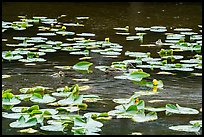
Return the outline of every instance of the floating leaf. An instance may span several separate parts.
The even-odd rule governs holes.
[[[155,112],[150,112],[146,114],[146,117],[145,115],[142,111],[141,113],[138,113],[132,117],[132,120],[135,122],[143,122],[152,121],[158,119],[157,113]]]
[[[48,94],[46,94],[42,96],[38,93],[34,93],[32,97],[29,99],[33,102],[40,103],[50,103],[55,101],[57,99],[53,97]]]
[[[189,122],[189,123],[193,125],[197,123],[201,124],[200,125],[201,128],[202,126],[202,120],[193,120]]]
[[[100,127],[101,127],[104,125],[100,122],[96,121],[91,118],[90,117],[85,120],[87,121],[82,120],[84,119],[78,118],[76,117],[74,120],[74,126],[73,126],[71,131],[76,135],[92,135],[97,134],[95,133],[101,131]]]
[[[72,68],[72,66],[54,66],[54,68],[65,70],[68,70]]]
[[[50,131],[61,131],[62,132],[63,131],[65,127],[61,124],[52,124],[54,125],[41,126],[40,128],[41,130]]]
[[[29,129],[23,129],[18,131],[21,133],[35,133],[39,131],[37,130],[35,130],[31,128],[27,128]]]
[[[91,65],[92,65],[94,64],[86,61],[82,61],[80,62],[79,62],[73,66],[73,69],[80,70],[88,70]]]
[[[29,114],[23,113],[9,113],[5,112],[4,114],[2,111],[2,117],[12,119],[18,119],[22,116],[25,116],[23,117],[28,118],[29,116]]]
[[[25,116],[21,116],[18,120],[9,124],[10,127],[15,128],[23,128],[35,126],[37,123],[37,118],[33,117],[35,118],[30,118],[26,120],[24,117]]]
[[[179,131],[192,132],[198,132],[200,129],[200,127],[195,127],[192,125],[179,125],[177,126],[173,126],[169,127],[169,129]]]
[[[96,35],[92,33],[82,33],[80,34],[75,34],[78,36],[91,36],[92,37]]]
[[[177,104],[175,105],[177,106],[170,104],[166,104],[166,111],[169,112],[179,114],[197,114],[200,112],[198,110],[190,108],[184,107],[182,107]]]
[[[11,75],[2,75],[2,79],[11,77]]]
[[[147,106],[143,109],[150,111],[158,112],[163,111],[167,110],[166,109],[165,107],[157,108],[149,107]]]

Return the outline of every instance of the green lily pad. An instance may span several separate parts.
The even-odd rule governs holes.
[[[21,101],[11,93],[3,93],[2,96],[2,105],[16,105],[21,103]]]
[[[88,102],[97,102],[99,100],[103,100],[97,95],[90,94],[86,95],[83,95],[83,101]]]
[[[15,55],[11,54],[12,55],[4,55],[2,52],[2,58],[6,60],[18,60],[23,58],[23,56],[21,55],[17,55],[19,54]]]
[[[60,49],[63,51],[80,51],[82,49],[70,47],[64,47]]]
[[[51,124],[53,125],[41,126],[40,128],[41,130],[50,131],[56,131],[54,132],[58,131],[61,131],[61,133],[64,129],[66,127],[61,124]]]
[[[91,65],[92,65],[94,64],[86,61],[82,61],[80,62],[79,62],[73,66],[73,69],[78,70],[88,70]]]
[[[35,126],[37,123],[37,118],[33,117],[35,118],[31,118],[26,120],[24,117],[25,116],[21,116],[18,120],[9,124],[10,127],[15,128],[23,128]]]
[[[110,120],[112,117],[107,114],[109,113],[103,112],[105,113],[91,112],[87,112],[89,113],[85,113],[84,116],[85,117],[87,118],[90,117],[93,119],[102,120]]]
[[[56,52],[58,50],[52,49],[39,49],[39,51],[44,52]]]
[[[32,97],[29,99],[33,102],[38,103],[50,103],[55,101],[57,99],[53,97],[48,94],[46,94],[42,96],[42,95],[38,93],[34,93]]]
[[[52,45],[45,44],[41,44],[39,45],[33,46],[37,48],[48,49],[52,49],[53,48]]]
[[[81,37],[86,36],[88,36],[92,37],[96,35],[92,33],[82,33],[80,34],[75,34],[78,36],[83,36]]]
[[[37,36],[55,36],[57,34],[53,33],[37,33]]]
[[[29,129],[23,129],[18,131],[21,133],[30,133],[28,134],[32,133],[35,133],[39,131],[37,130],[35,130],[31,128],[27,128]]]
[[[145,72],[139,71],[134,71],[132,72],[128,75],[128,79],[130,80],[137,81],[141,81],[142,79],[150,76],[151,75]]]
[[[57,31],[56,34],[65,35],[74,35],[75,33],[76,32],[63,31]]]
[[[200,128],[201,127],[196,127],[192,125],[180,125],[176,126],[170,126],[169,129],[179,131],[192,132],[199,132]]]
[[[177,104],[175,105],[177,106],[170,104],[166,104],[166,111],[169,112],[179,114],[197,114],[200,112],[198,110],[190,108],[184,107],[182,107]]]
[[[79,107],[74,106],[70,106],[68,107],[61,107],[55,108],[59,111],[64,111],[71,112],[75,112],[81,109],[77,108]]]
[[[2,79],[11,77],[11,75],[2,75]]]
[[[32,62],[43,62],[47,61],[43,58],[29,58],[25,59],[20,59],[17,61],[23,62],[27,62],[25,63]]]
[[[17,97],[17,98],[21,100],[25,100],[30,99],[31,96],[32,98],[32,94],[20,94],[15,96]]]
[[[67,97],[72,93],[70,92],[53,92],[52,94],[53,96],[62,97]]]
[[[165,111],[167,109],[164,107],[159,108],[155,108],[148,106],[147,106],[143,109],[150,111],[156,112]]]
[[[143,36],[128,36],[127,35],[126,40],[130,40],[143,39]]]
[[[68,105],[75,105],[82,104],[83,99],[83,95],[79,95],[78,97],[74,98],[71,96],[73,94],[70,94],[70,96],[68,98],[64,99],[58,101],[58,104],[63,106]]]
[[[155,112],[150,112],[145,115],[145,113],[141,112],[143,113],[138,113],[131,118],[134,122],[144,122],[153,121],[158,119],[157,113]]]
[[[179,39],[177,40],[184,39],[185,39],[185,35],[179,34],[171,34],[173,35],[168,35],[167,34],[166,39],[170,40],[174,39],[172,40],[176,40]]]
[[[175,28],[174,31],[192,31],[192,29],[190,28]]]
[[[101,130],[100,128],[104,125],[100,122],[96,121],[91,118],[90,117],[86,119],[86,121],[80,118],[77,118],[77,116],[74,120],[74,126],[73,126],[71,131],[76,135],[96,135],[96,132],[102,131]]]
[[[29,118],[29,114],[23,113],[10,113],[4,112],[6,113],[2,113],[2,117],[12,119],[18,119],[22,116],[24,116],[26,119]]]
[[[116,32],[117,35],[130,35],[130,33],[129,33],[125,32],[127,33],[123,32]]]
[[[73,67],[71,66],[54,66],[54,68],[65,70],[69,70]]]
[[[135,27],[135,30],[138,31],[146,31],[150,30],[150,28],[140,27]]]
[[[88,17],[84,17],[86,16],[82,17],[76,17],[76,19],[82,20],[86,20],[90,18]]]
[[[84,25],[83,24],[75,23],[65,23],[62,25],[66,26],[70,26],[79,27],[83,27]]]
[[[122,53],[111,50],[107,51],[104,50],[100,51],[100,54],[103,55],[116,55],[114,56],[122,55],[120,54]]]
[[[123,31],[129,31],[129,26],[127,26],[123,28],[119,27],[113,28],[114,30]]]
[[[200,125],[201,128],[202,126],[202,120],[193,120],[189,122],[189,123],[193,125],[197,123],[201,124]]]
[[[126,56],[135,57],[147,58],[149,55],[147,53],[139,52],[134,52],[126,51],[125,54]]]
[[[88,56],[89,54],[89,50],[83,50],[85,51],[80,51],[70,52],[70,54],[75,55],[83,55]]]

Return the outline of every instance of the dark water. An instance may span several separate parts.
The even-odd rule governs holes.
[[[165,26],[168,28],[185,27],[192,28],[194,32],[199,32],[198,25],[202,23],[202,3],[159,3],[157,2],[147,3],[142,2],[128,3],[56,3],[52,2],[48,3],[37,3],[32,2],[24,3],[19,2],[3,3],[2,8],[2,21],[15,21],[19,20],[17,16],[22,15],[27,15],[27,17],[40,16],[46,16],[50,18],[56,18],[61,15],[68,15],[62,19],[62,22],[74,22],[76,16],[89,16],[91,19],[81,22],[86,26],[83,28],[70,28],[70,31],[74,31],[77,33],[88,32],[97,34],[93,39],[102,40],[109,36],[111,42],[118,43],[123,46],[122,55],[117,58],[103,58],[97,54],[91,53],[92,59],[88,61],[95,63],[94,66],[101,65],[111,65],[111,62],[116,61],[124,60],[124,52],[128,50],[132,51],[151,52],[152,57],[158,57],[157,53],[162,47],[139,47],[140,42],[136,40],[134,41],[126,41],[124,36],[116,35],[113,27],[123,27],[129,24],[131,35],[135,35],[134,27],[138,26],[149,27],[157,25]],[[59,51],[55,53],[49,53],[43,56],[48,62],[43,63],[39,63],[35,66],[26,66],[22,63],[14,61],[2,63],[2,74],[8,74],[13,76],[7,79],[3,79],[2,84],[5,85],[2,89],[12,88],[15,93],[20,88],[38,85],[46,86],[54,88],[63,87],[63,86],[77,83],[71,78],[88,78],[89,82],[76,82],[80,85],[89,85],[91,89],[83,92],[89,94],[98,94],[103,100],[96,103],[89,104],[87,111],[103,112],[112,110],[116,104],[111,101],[115,98],[129,98],[135,92],[143,88],[134,84],[130,81],[121,80],[117,80],[113,78],[115,74],[106,74],[92,67],[94,73],[88,74],[82,74],[75,71],[68,71],[70,77],[60,78],[53,78],[49,76],[58,70],[53,68],[54,65],[73,65],[79,61],[78,58],[83,56],[76,56],[70,55],[66,52]],[[202,106],[202,77],[190,76],[190,73],[179,72],[176,76],[163,76],[154,74],[159,70],[150,71],[149,69],[144,69],[145,72],[150,72],[151,78],[161,79],[164,83],[164,88],[162,92],[157,95],[140,97],[146,102],[146,105],[157,106],[163,106],[167,103],[176,103],[188,107],[194,108],[199,110]],[[198,115],[177,115],[167,116],[162,112],[158,112],[159,119],[153,122],[137,123],[132,122],[128,119],[114,119],[103,122],[104,125],[100,133],[105,135],[109,134],[113,135],[118,134],[122,134],[126,135],[135,132],[140,132],[145,135],[152,134],[170,135],[179,134],[183,135],[196,133],[177,132],[168,129],[169,126],[187,124],[191,120],[203,119],[201,111]],[[18,31],[8,30],[2,34],[2,38],[6,38],[9,42],[2,42],[2,50],[8,50],[13,48],[5,47],[5,43],[11,43],[16,42],[11,39],[15,36],[36,36],[37,32],[37,28],[35,26],[24,31]],[[12,120],[3,118],[2,123],[2,134],[6,135],[11,134],[15,135],[20,134],[16,129],[9,128],[9,124]],[[148,44],[155,41],[160,38],[164,40],[165,34],[150,33],[144,38],[143,44]],[[146,101],[157,99],[167,100],[166,102],[151,104]],[[50,133],[42,131],[36,134],[64,134],[62,133]],[[53,40],[58,40],[63,42],[67,42],[65,38],[53,38]],[[196,53],[186,52],[185,51],[184,55],[192,56]],[[199,72],[197,69],[195,72]]]

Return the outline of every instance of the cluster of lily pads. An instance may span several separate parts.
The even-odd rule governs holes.
[[[167,27],[163,26],[153,26],[148,28],[142,27],[135,27],[136,35],[131,37],[129,31],[129,26],[124,27],[126,28],[113,28],[116,30],[120,31],[120,33],[116,32],[116,34],[127,35],[130,35],[128,36],[126,36],[126,40],[133,40],[138,39],[143,43],[143,38],[147,33],[145,32],[150,31],[156,33],[164,33],[165,31],[166,39],[164,43],[160,39],[154,43],[149,44],[142,44],[139,46],[156,47],[160,47],[161,49],[158,53],[161,58],[154,58],[150,57],[150,53],[136,52],[126,51],[125,54],[127,56],[136,58],[135,60],[131,60],[131,63],[139,64],[135,67],[141,68],[160,69],[166,71],[174,71],[172,70],[181,71],[185,71],[189,72],[194,70],[195,69],[202,69],[202,57],[201,53],[202,41],[202,35],[199,34],[195,32],[193,32],[191,28],[170,28],[169,31],[173,31],[172,33],[166,32],[168,31]],[[174,55],[173,53],[175,52],[179,54],[179,53],[184,52],[188,52],[188,51],[197,53],[193,58],[182,60],[181,59],[185,58],[184,56],[180,55]],[[202,28],[202,25],[198,25],[199,28]]]
[[[20,130],[20,132],[32,133],[36,131],[38,124],[41,130],[50,131],[70,132],[78,135],[99,134],[103,125],[102,120],[109,120],[113,118],[129,118],[136,122],[146,122],[158,119],[157,113],[164,111],[168,116],[173,113],[178,114],[197,114],[200,112],[195,109],[180,106],[180,105],[167,104],[159,108],[145,106],[145,101],[139,99],[140,96],[158,94],[157,90],[163,88],[163,81],[155,79],[151,81],[145,80],[151,75],[142,69],[150,68],[151,70],[156,69],[165,70],[156,74],[174,74],[166,71],[193,71],[196,69],[202,70],[202,54],[200,56],[202,44],[202,36],[188,28],[175,28],[173,32],[180,32],[179,34],[171,33],[165,33],[166,37],[165,42],[158,41],[153,44],[141,44],[140,46],[154,47],[155,46],[162,46],[161,50],[157,53],[160,58],[152,58],[150,52],[146,52],[125,51],[125,55],[133,59],[112,62],[109,66],[95,66],[95,68],[108,73],[120,72],[120,75],[115,73],[114,79],[130,80],[134,83],[153,89],[144,93],[144,91],[136,92],[129,98],[113,99],[113,102],[120,104],[110,111],[101,113],[97,112],[89,112],[82,115],[78,112],[82,112],[88,108],[87,102],[96,102],[102,100],[98,95],[82,95],[78,92],[85,89],[77,85],[67,86],[54,90],[51,88],[39,86],[19,89],[20,94],[14,95],[11,89],[2,91],[2,107],[7,110],[11,110],[13,113],[2,112],[4,118],[8,118],[16,120],[10,123],[9,127],[16,128],[29,128]],[[12,44],[6,43],[6,46],[13,48],[15,50],[2,51],[2,60],[16,60],[27,63],[34,62],[45,62],[46,60],[41,57],[49,53],[60,51],[68,52],[71,55],[81,55],[85,57],[79,58],[79,62],[72,66],[54,66],[54,68],[65,70],[71,69],[90,72],[90,67],[94,64],[85,60],[91,59],[90,52],[94,53],[98,53],[104,57],[118,57],[121,53],[123,46],[117,43],[111,43],[108,37],[103,41],[98,41],[90,38],[96,37],[94,33],[85,32],[77,34],[72,31],[68,31],[70,27],[83,27],[86,25],[75,22],[70,23],[58,21],[66,15],[63,15],[55,19],[44,17],[38,17],[28,18],[25,16],[19,16],[20,21],[8,22],[2,21],[2,33],[8,29],[23,30],[38,24],[38,33],[33,37],[13,37],[13,40],[17,40],[19,43]],[[167,28],[163,26],[153,26],[149,28],[139,27],[135,27],[136,35],[130,35],[129,30],[129,25],[124,28],[112,28],[121,32],[116,32],[117,35],[125,35],[127,41],[136,39],[142,42],[146,31],[150,31],[154,33],[162,33],[167,32]],[[201,119],[196,121],[190,121],[190,125],[171,126],[169,129],[181,131],[194,132],[198,132],[202,126]],[[175,53],[186,52],[190,52],[197,53],[191,58],[185,58],[181,55],[174,55]],[[51,39],[56,36],[62,36],[69,42],[55,41]],[[34,104],[29,107],[15,106],[27,101]],[[44,104],[54,108],[42,109],[40,104]],[[89,17],[76,17],[77,20],[84,20],[89,19]],[[11,75],[2,75],[2,78],[7,78]],[[189,37],[190,43],[184,40]],[[169,46],[170,49],[165,48]]]
[[[34,37],[13,37],[13,40],[21,41],[20,43],[10,44],[6,42],[6,46],[12,47],[16,48],[14,50],[6,51],[2,51],[2,58],[5,60],[17,60],[23,62],[42,62],[47,61],[43,58],[38,57],[44,55],[48,52],[57,52],[57,50],[66,51],[70,53],[68,54],[75,55],[80,55],[89,56],[90,52],[96,52],[105,55],[117,56],[121,54],[120,51],[122,51],[122,46],[116,43],[109,42],[109,38],[106,38],[105,41],[101,41],[91,40],[90,37],[94,37],[96,34],[84,32],[79,34],[71,31],[66,31],[70,28],[67,27],[84,27],[84,24],[74,23],[63,23],[56,19],[52,19],[45,17],[38,17],[28,18],[25,16],[19,16],[21,21],[18,21],[16,25],[20,24],[20,27],[25,29],[18,29],[20,30],[24,30],[33,25],[38,25],[38,29],[40,32]],[[2,27],[4,31],[13,27],[16,23],[16,22],[8,22],[2,21]],[[49,39],[57,35],[61,35],[62,37],[66,37],[66,40],[70,42],[64,43],[61,41],[56,41]],[[78,17],[75,19],[79,20],[90,19],[87,17]],[[32,24],[30,25],[21,25],[23,24]],[[87,59],[86,57],[82,59]]]
[[[121,105],[116,106],[115,109],[108,112],[88,112],[82,115],[78,112],[81,111],[86,110],[88,106],[85,102],[94,102],[102,100],[99,96],[95,95],[80,95],[79,91],[84,89],[83,86],[80,87],[76,84],[69,87],[67,86],[54,90],[48,87],[38,86],[30,88],[22,88],[18,91],[23,94],[14,95],[11,89],[3,90],[2,99],[2,104],[3,108],[7,110],[11,110],[13,112],[2,112],[2,117],[11,119],[15,120],[8,125],[13,128],[23,129],[19,132],[29,133],[33,133],[37,132],[38,125],[40,126],[40,130],[49,131],[61,132],[66,133],[72,133],[76,135],[96,135],[100,132],[103,125],[103,120],[110,120],[113,118],[128,118],[135,122],[144,122],[153,121],[158,119],[157,113],[164,111],[167,116],[169,116],[172,114],[197,114],[200,112],[197,110],[192,108],[182,107],[180,105],[166,104],[164,107],[156,108],[149,106],[145,106],[145,101],[139,99],[140,96],[147,95],[151,95],[158,94],[158,92],[144,91],[135,92],[130,98],[113,99],[112,101]],[[173,126],[169,127],[169,129],[181,131],[194,132],[198,132],[202,126],[202,120],[194,120],[189,122],[193,125],[185,125]],[[29,101],[33,102],[33,105],[29,107],[19,106],[22,102],[26,102]],[[40,104],[45,104],[56,108],[47,108],[45,109],[40,107]]]
[[[40,130],[51,131],[63,131],[63,132],[71,130],[74,134],[97,134],[96,132],[101,131],[100,127],[104,126],[102,123],[95,120],[96,118],[101,119],[99,118],[107,117],[107,113],[102,113],[95,116],[89,115],[89,113],[85,113],[84,116],[80,115],[79,112],[81,110],[86,110],[87,106],[86,102],[95,102],[102,99],[96,95],[79,95],[79,91],[84,89],[83,85],[80,87],[76,84],[70,87],[66,86],[55,90],[54,92],[51,88],[40,86],[29,88],[22,88],[18,91],[23,94],[14,95],[11,89],[4,90],[2,96],[2,105],[4,109],[13,111],[12,113],[2,112],[2,117],[13,119],[16,120],[12,122],[8,125],[13,128],[22,128],[35,127],[40,124]],[[15,106],[21,104],[22,102],[26,102],[29,101],[35,104],[29,107],[19,106]],[[57,107],[55,108],[48,108],[44,109],[39,106],[41,104],[47,104],[48,106]],[[25,129],[21,132],[30,132],[30,129],[26,130]]]

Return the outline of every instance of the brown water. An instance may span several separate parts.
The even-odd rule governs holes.
[[[22,15],[27,15],[28,17],[39,16],[46,16],[50,18],[56,18],[63,14],[67,16],[62,19],[62,22],[74,22],[75,16],[90,16],[89,20],[82,22],[86,25],[83,29],[73,28],[76,33],[87,32],[96,33],[95,40],[103,40],[108,36],[111,42],[118,43],[123,46],[122,55],[117,58],[102,58],[99,54],[91,53],[92,59],[88,61],[95,63],[94,66],[101,65],[111,65],[111,62],[116,61],[124,60],[124,52],[128,50],[132,51],[151,52],[151,57],[158,57],[157,53],[162,47],[139,47],[140,42],[136,40],[134,41],[126,41],[124,36],[116,35],[113,27],[123,27],[129,24],[131,35],[135,35],[134,27],[138,26],[149,27],[157,25],[165,26],[168,28],[185,27],[192,28],[194,32],[199,32],[198,25],[202,23],[202,3],[160,3],[156,2],[152,3],[141,2],[129,3],[63,3],[53,3],[55,2],[45,3],[32,2],[24,3],[19,2],[3,3],[2,8],[2,21],[15,21],[19,20],[17,16]],[[43,57],[48,61],[44,63],[39,63],[35,66],[26,66],[22,63],[15,61],[2,63],[2,74],[8,74],[13,76],[7,79],[3,79],[2,84],[5,85],[2,89],[12,88],[15,93],[19,88],[28,87],[39,85],[55,88],[62,87],[67,85],[77,83],[71,78],[88,78],[89,82],[76,82],[80,85],[89,85],[91,89],[83,92],[98,95],[104,100],[96,103],[89,104],[87,111],[103,112],[112,110],[116,104],[111,101],[115,98],[129,98],[135,92],[143,88],[134,84],[130,81],[122,80],[117,80],[113,78],[115,74],[106,74],[92,67],[93,73],[89,74],[84,74],[74,71],[68,71],[70,77],[58,78],[52,78],[50,75],[59,70],[53,68],[54,65],[73,65],[79,61],[78,58],[83,56],[74,56],[62,51],[54,53],[48,53]],[[144,68],[144,71],[150,73],[152,78],[161,79],[164,83],[164,89],[160,94],[151,96],[144,96],[140,97],[146,102],[146,105],[157,106],[163,106],[167,103],[176,103],[188,107],[199,109],[202,107],[202,77],[190,76],[190,73],[180,72],[174,76],[166,76],[156,75],[157,69],[153,71]],[[196,133],[177,132],[168,129],[168,127],[174,125],[187,124],[191,120],[202,119],[202,113],[195,115],[177,115],[167,116],[162,112],[158,112],[159,119],[153,122],[137,123],[132,122],[128,119],[114,119],[103,122],[104,125],[100,134],[106,135],[110,134],[112,135],[121,134],[126,135],[135,132],[140,132],[145,135],[151,134],[168,135],[180,134],[183,135]],[[2,38],[6,38],[9,42],[2,42],[2,50],[7,50],[12,49],[5,46],[6,43],[14,43],[13,36],[36,36],[37,32],[37,26],[23,31],[8,30],[2,34]],[[15,135],[20,134],[17,130],[9,127],[9,123],[13,120],[2,118],[2,134],[7,135]],[[155,41],[160,38],[164,41],[165,35],[162,33],[154,33],[150,32],[144,36],[144,44],[148,44]],[[146,101],[154,99],[162,99],[167,101],[163,103],[150,104]],[[66,134],[59,132],[47,132],[41,131],[35,134]],[[59,37],[51,39],[66,42],[65,38]],[[185,52],[184,55],[192,56],[196,53]],[[42,108],[47,106],[40,105]],[[168,32],[174,32],[168,29]],[[200,72],[198,69],[194,72]]]

